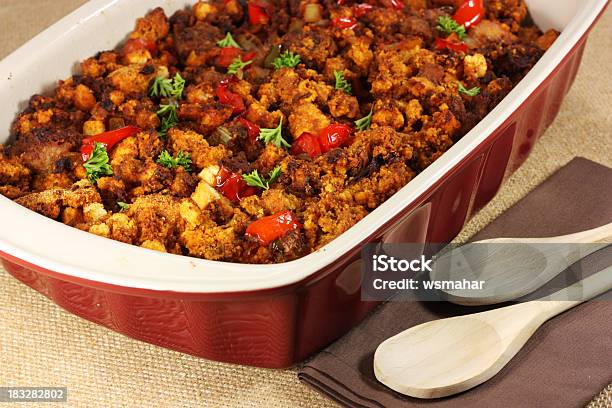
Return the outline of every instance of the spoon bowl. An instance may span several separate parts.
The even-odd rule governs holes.
[[[396,391],[421,398],[434,398],[442,394],[453,393],[457,387],[461,387],[476,377],[480,381],[486,381],[488,374],[502,355],[501,339],[495,328],[486,322],[477,318],[466,319],[453,318],[445,320],[432,321],[405,331],[383,342],[376,351],[374,368],[378,379]],[[441,338],[450,339],[438,348],[431,348],[432,338]],[[459,329],[462,333],[465,326],[470,327],[466,336],[459,338],[452,335]],[[409,377],[414,379],[410,385],[395,380]],[[466,344],[481,352],[475,354]]]
[[[602,241],[612,236],[612,223],[595,229],[574,234],[557,237],[534,239],[501,238],[470,243],[444,252],[437,258],[429,279],[436,281],[482,281],[481,289],[446,289],[440,292],[446,300],[463,305],[489,305],[514,300],[537,290],[580,259],[611,244]]]
[[[390,388],[400,393],[414,397],[427,399],[447,396],[461,392],[483,383],[498,373],[516,354],[533,334],[546,320],[612,288],[612,266],[591,276],[542,300],[527,302],[474,314],[432,321],[410,328],[382,342],[374,354],[374,372],[377,379]]]

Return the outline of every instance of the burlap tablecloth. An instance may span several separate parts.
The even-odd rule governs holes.
[[[272,406],[335,407],[334,403],[298,382],[295,370],[266,370],[211,362],[163,349],[130,339],[66,313],[42,296],[16,281],[0,268],[0,386],[68,386],[69,406],[186,406]],[[612,48],[612,7],[603,17],[591,37],[579,75],[557,119],[535,148],[529,159],[505,185],[499,195],[466,226],[459,239],[468,238],[573,157],[579,155],[612,167]],[[0,59],[31,37],[84,2],[80,0],[0,0]],[[591,403],[591,407],[612,407],[612,384]],[[550,407],[559,406],[557,401],[551,401]]]

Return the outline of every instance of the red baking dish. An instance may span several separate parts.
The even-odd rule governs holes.
[[[456,236],[468,219],[494,197],[503,181],[526,159],[536,141],[554,119],[580,65],[588,33],[605,8],[608,0],[558,0],[552,8],[549,0],[527,0],[531,13],[540,27],[562,29],[562,35],[531,72],[500,105],[458,143],[399,192],[340,237],[317,252],[289,263],[273,265],[244,265],[218,262],[160,253],[97,237],[38,215],[0,196],[0,256],[8,272],[72,313],[139,340],[213,360],[275,368],[291,366],[347,332],[376,305],[360,299],[360,249],[368,242],[447,242]],[[120,0],[92,0],[35,38],[0,63],[0,88],[5,108],[0,113],[0,142],[7,141],[10,122],[29,95],[46,90],[58,79],[70,75],[69,65],[102,49],[112,49],[133,26],[134,20],[160,4],[170,13],[183,6],[184,1]]]

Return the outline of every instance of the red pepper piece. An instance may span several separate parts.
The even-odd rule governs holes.
[[[234,107],[233,108],[233,114],[238,114],[244,112],[246,108],[241,96],[237,94],[230,91],[228,87],[230,81],[223,81],[216,87],[215,93],[220,103]]]
[[[447,39],[440,38],[436,38],[435,43],[436,48],[441,49],[449,49],[454,51],[466,53],[468,49],[467,45],[463,43],[458,43],[450,41]]]
[[[341,124],[333,124],[328,126],[319,133],[318,138],[322,153],[325,153],[335,148],[341,147],[345,145],[349,142],[352,132],[351,128],[349,126]]]
[[[243,54],[245,55],[241,58],[243,62],[245,62],[253,60],[257,55],[257,53],[255,52],[250,52],[245,54]],[[250,67],[250,65],[249,64],[246,68]]]
[[[352,9],[352,13],[355,18],[360,18],[364,16],[374,8],[371,4],[365,3],[355,5]]]
[[[308,154],[310,157],[314,158],[322,153],[321,148],[318,137],[310,133],[305,132],[293,142],[291,149],[291,153],[294,155],[298,155],[304,153]]]
[[[250,24],[255,25],[265,25],[269,23],[270,19],[265,7],[261,5],[256,4],[252,1],[249,1],[247,8],[248,12],[249,20]]]
[[[225,47],[221,48],[220,53],[216,60],[217,65],[226,68],[242,53],[239,48],[228,46],[230,47]]]
[[[122,128],[106,132],[100,134],[85,138],[82,140],[81,153],[83,161],[87,162],[94,148],[95,142],[101,143],[108,150],[112,149],[114,145],[115,145],[122,140],[134,135],[141,131],[141,129],[135,126],[127,126]]]
[[[337,28],[340,29],[352,29],[356,27],[358,23],[354,18],[350,17],[339,17],[331,20],[332,25]]]
[[[241,57],[242,51],[238,48],[230,46],[221,48],[219,55],[216,60],[216,64],[221,67],[226,68],[237,58],[240,57],[243,62],[249,61],[253,59],[257,56],[257,52],[250,52],[245,54]]]
[[[485,9],[484,5],[483,0],[466,0],[457,10],[452,18],[458,23],[465,26],[466,30],[470,27],[479,23],[483,18],[485,14]]]
[[[260,133],[260,129],[257,125],[250,121],[244,118],[240,117],[239,119],[238,117],[238,122],[240,123],[246,128],[249,141],[249,142],[254,143],[256,142],[258,138]]]
[[[238,82],[238,79],[234,76],[227,76],[220,81],[220,84],[226,84],[224,85],[236,83]]]
[[[90,157],[92,153],[94,148],[94,144],[83,144],[81,147],[80,151],[82,158],[84,162],[87,162]]]
[[[394,8],[398,10],[403,10],[405,6],[402,0],[390,0],[390,5]]]
[[[137,38],[135,39],[129,39],[125,44],[121,50],[122,55],[126,55],[138,50],[147,49],[153,56],[157,51],[157,44],[153,41],[146,40],[142,38]]]
[[[255,194],[257,190],[253,187],[249,186],[244,180],[241,175],[232,172],[228,169],[222,166],[216,177],[216,187],[225,197],[234,202],[237,202],[244,198]]]
[[[257,239],[260,245],[266,246],[275,240],[281,237],[290,231],[298,229],[302,227],[294,214],[289,211],[283,211],[272,215],[261,218],[255,221],[248,226],[245,235]]]

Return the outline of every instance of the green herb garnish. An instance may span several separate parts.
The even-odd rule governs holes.
[[[123,202],[119,201],[118,203],[117,201],[117,206],[120,208],[120,212],[123,212],[129,210],[130,204]]]
[[[355,121],[354,123],[358,131],[364,131],[370,129],[373,112],[373,108],[372,108],[367,116],[364,117]]]
[[[231,75],[239,75],[243,69],[244,68],[253,62],[252,60],[246,61],[241,61],[243,60],[239,57],[238,57],[233,60],[233,62],[229,65],[227,73]]]
[[[187,171],[191,170],[190,166],[192,163],[189,153],[181,151],[180,149],[175,159],[166,149],[158,156],[157,163],[161,165],[170,169],[175,168],[181,166]]]
[[[149,95],[155,97],[169,97],[173,89],[171,80],[166,78],[160,77],[156,77],[153,82],[150,88]]]
[[[186,81],[181,76],[177,71],[172,81],[173,89],[171,93],[171,97],[172,96],[178,100],[182,99]]]
[[[94,148],[88,160],[83,165],[86,170],[87,177],[92,182],[90,183],[95,184],[100,177],[109,176],[113,174],[112,169],[109,163],[109,157],[104,145],[98,142],[94,142]]]
[[[301,58],[299,54],[295,54],[290,51],[286,51],[275,58],[272,64],[277,71],[283,67],[293,68],[301,62]]]
[[[271,170],[268,174],[269,183],[271,184],[279,178],[281,174],[281,168],[280,166],[276,166],[275,168]]]
[[[257,170],[247,174],[242,175],[242,177],[249,186],[257,187],[265,190],[269,189],[271,184],[279,178],[281,174],[281,167],[277,166],[272,170],[268,173],[268,180],[266,180],[260,176]]]
[[[167,132],[173,127],[177,124],[177,122],[172,120],[172,118],[168,117],[164,117],[166,118],[162,118],[159,132],[159,136],[163,138],[167,136]]]
[[[152,84],[149,92],[150,96],[157,97],[172,97],[181,100],[185,85],[185,81],[178,72],[176,73],[173,79],[171,79],[160,77],[155,78]]]
[[[186,81],[182,78],[180,74],[177,72],[172,80],[159,77],[154,80],[149,95],[169,98],[168,102],[164,104],[160,104],[160,108],[157,113],[161,120],[161,124],[159,132],[160,137],[165,137],[169,129],[175,126],[178,122],[177,107],[178,109],[178,100],[182,99]]]
[[[265,144],[271,143],[278,147],[285,147],[289,148],[291,146],[282,136],[282,116],[277,127],[273,129],[261,128],[259,135],[259,139],[263,140]]]
[[[334,70],[335,84],[335,89],[341,90],[350,95],[352,92],[352,88],[349,82],[346,80],[342,71],[338,71]]]
[[[167,104],[162,104],[161,103],[160,108],[157,112],[157,115],[160,116],[165,117],[169,117],[176,121],[178,121],[177,110],[177,104],[175,103],[171,103]]]
[[[437,29],[447,35],[454,33],[456,33],[459,39],[463,40],[466,36],[466,30],[464,26],[458,23],[452,18],[448,16],[440,16],[438,19]]]
[[[161,118],[161,125],[159,133],[161,137],[165,137],[169,129],[175,126],[178,122],[178,117],[177,110],[178,106],[176,102],[172,101],[168,104],[164,104],[160,105],[160,109],[157,111],[157,115]]]
[[[241,49],[241,47],[234,39],[231,33],[227,32],[226,36],[221,40],[217,41],[217,45],[220,47],[234,47],[240,49]]]
[[[480,87],[475,87],[468,89],[465,88],[463,84],[459,82],[458,85],[458,90],[459,92],[471,97],[478,95],[480,93],[481,89]]]

